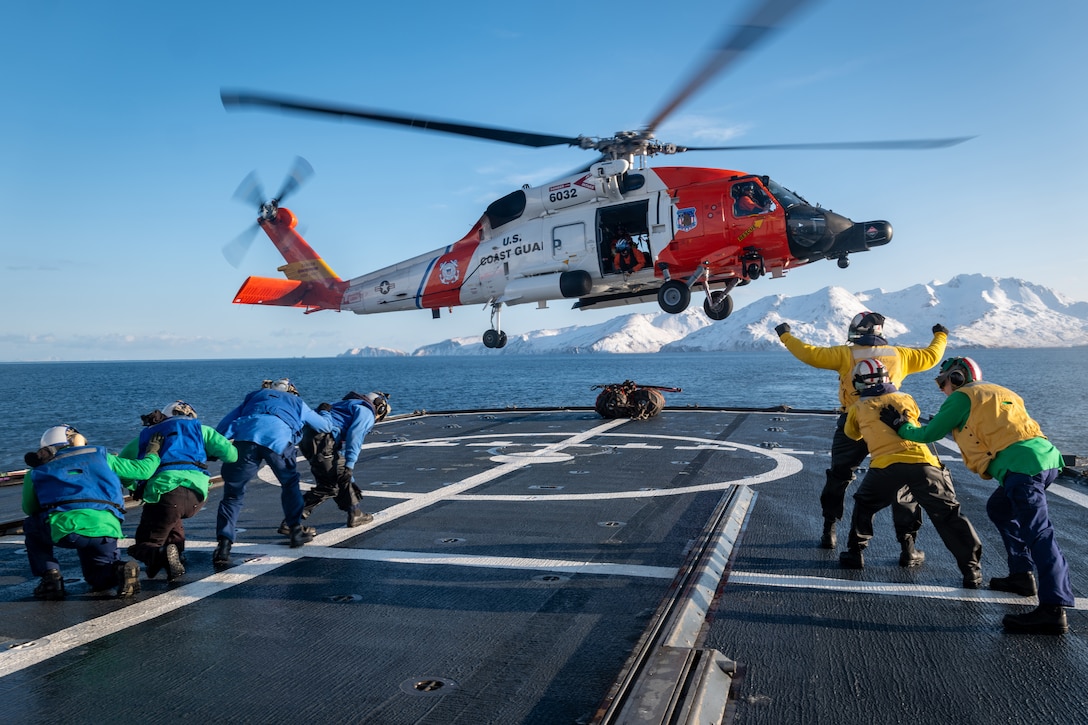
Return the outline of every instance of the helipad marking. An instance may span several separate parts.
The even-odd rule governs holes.
[[[732,571],[728,576],[728,583],[847,592],[851,593],[917,597],[935,599],[971,601],[982,601],[1004,604],[1037,604],[1037,597],[1024,597],[988,590],[969,590],[958,587],[927,585],[914,585],[897,583],[852,581],[824,577],[780,575],[756,572]],[[1075,610],[1088,610],[1088,598],[1076,598]]]

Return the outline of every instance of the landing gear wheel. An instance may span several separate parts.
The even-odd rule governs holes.
[[[506,333],[502,331],[498,331],[498,338],[494,347],[497,348],[502,348],[506,346],[508,338]]]
[[[726,319],[733,312],[733,301],[730,295],[726,292],[719,290],[710,293],[703,303],[703,308],[706,315],[711,319],[717,321]]]
[[[483,343],[486,348],[494,348],[499,347],[498,341],[499,341],[500,332],[494,329],[488,329],[483,335],[482,339]]]
[[[670,280],[665,282],[658,291],[658,302],[662,310],[671,314],[676,314],[684,311],[689,306],[691,293],[688,285],[681,281],[677,280]]]

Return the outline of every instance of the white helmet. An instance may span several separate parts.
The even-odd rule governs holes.
[[[188,404],[180,399],[167,404],[161,409],[163,414],[167,417],[179,417],[196,418],[198,417],[194,409]]]
[[[863,359],[855,365],[852,372],[853,378],[853,383],[856,390],[860,392],[871,386],[890,382],[890,377],[887,369],[885,365],[877,359]]]
[[[60,448],[70,445],[86,445],[86,440],[78,431],[75,427],[66,424],[62,424],[47,429],[42,436],[40,442],[40,447],[43,448],[49,446]]]
[[[866,311],[856,314],[848,326],[848,341],[853,342],[863,337],[871,335],[878,337],[883,337],[883,331],[882,327],[885,320],[884,315],[870,311]]]
[[[374,410],[376,421],[381,422],[389,413],[391,408],[388,402],[388,394],[379,391],[375,391],[362,396],[370,403]]]
[[[288,392],[297,395],[299,394],[296,388],[288,378],[282,378],[274,380],[265,379],[262,383],[262,389],[272,389],[283,392]]]

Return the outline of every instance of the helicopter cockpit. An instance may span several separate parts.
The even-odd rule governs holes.
[[[849,263],[846,256],[850,253],[862,251],[888,243],[892,236],[892,226],[886,221],[856,223],[846,217],[808,202],[802,197],[765,176],[760,179],[785,210],[787,238],[791,254],[798,259],[809,261],[825,258],[838,260],[839,267],[845,268]]]

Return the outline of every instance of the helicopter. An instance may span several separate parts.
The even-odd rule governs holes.
[[[883,220],[857,222],[810,202],[768,176],[728,169],[675,166],[649,167],[648,159],[690,151],[789,149],[934,149],[962,143],[971,137],[917,140],[687,147],[657,140],[653,132],[696,91],[769,36],[810,0],[761,0],[741,24],[730,27],[689,80],[671,95],[643,128],[603,137],[553,135],[457,122],[256,92],[221,89],[225,109],[259,109],[397,126],[531,147],[570,146],[597,153],[596,160],[572,173],[539,186],[526,185],[492,202],[465,235],[447,246],[345,281],[297,233],[297,217],[280,203],[313,173],[309,164],[300,158],[278,194],[266,200],[256,179],[246,178],[235,197],[258,207],[257,225],[223,249],[230,261],[238,260],[259,226],[287,261],[278,269],[286,278],[249,276],[235,295],[233,303],[299,307],[307,313],[330,310],[367,314],[427,308],[438,319],[442,308],[476,304],[490,308],[491,326],[481,336],[485,348],[504,348],[508,339],[500,324],[502,306],[564,300],[583,310],[656,301],[663,311],[676,314],[688,309],[694,289],[704,293],[703,310],[711,320],[724,320],[733,312],[732,290],[764,277],[781,278],[791,269],[822,260],[835,260],[840,269],[849,266],[849,255],[887,244],[892,239],[892,224]]]

